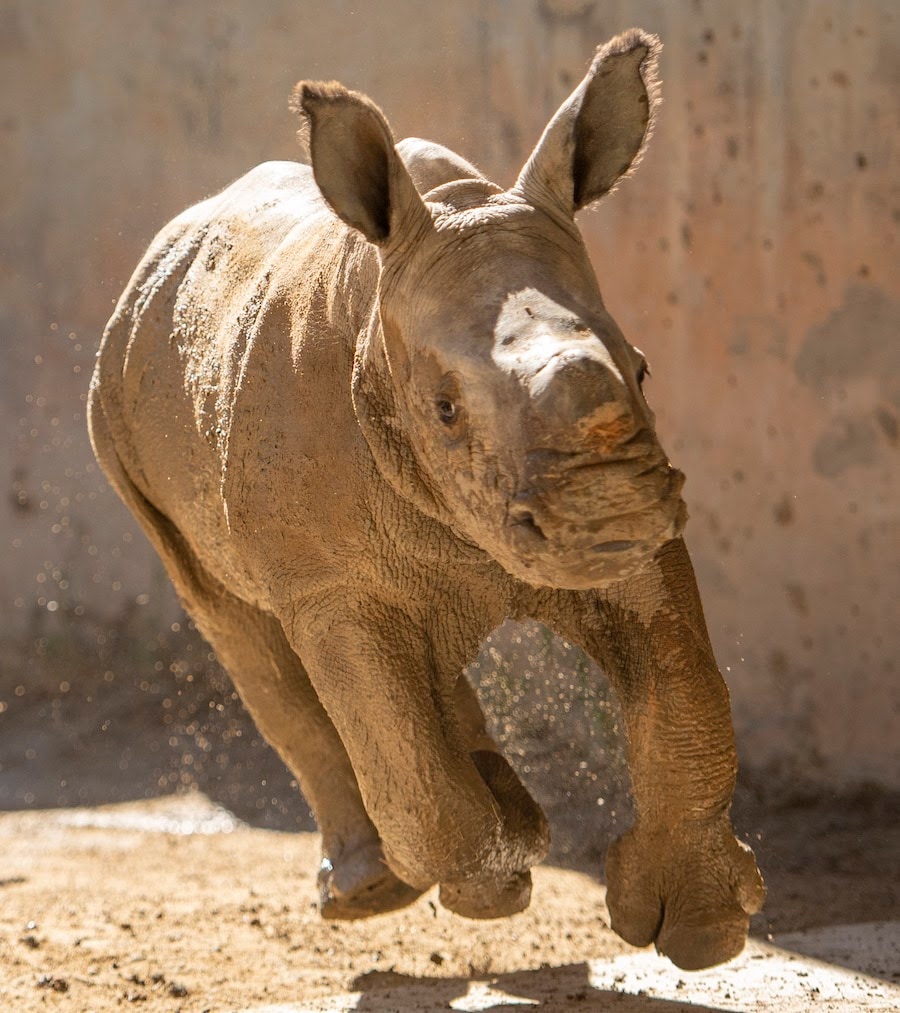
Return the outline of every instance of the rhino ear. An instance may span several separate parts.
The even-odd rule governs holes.
[[[632,172],[642,157],[659,102],[656,70],[661,44],[658,38],[639,29],[630,29],[598,48],[587,75],[551,120],[519,177],[516,186],[532,204],[539,205],[550,198],[572,213],[595,202],[613,189],[619,180]]]
[[[336,215],[376,245],[386,246],[417,221],[422,222],[430,217],[395,147],[393,135],[383,114],[370,99],[335,82],[300,82],[294,89],[290,106],[305,118],[308,129],[311,162],[316,182],[325,199]]]

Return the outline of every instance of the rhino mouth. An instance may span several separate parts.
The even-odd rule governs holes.
[[[633,541],[623,540],[615,540],[599,543],[593,546],[593,551],[601,553],[614,553],[623,552],[632,549],[637,544]]]
[[[510,526],[517,529],[528,537],[532,538],[535,543],[545,543],[549,540],[531,512],[526,510],[521,512],[518,516],[510,520]],[[599,542],[590,547],[589,551],[612,554],[627,551],[639,545],[635,540],[618,539]]]
[[[594,496],[587,496],[583,486],[570,500],[564,485],[551,488],[530,488],[512,498],[507,507],[505,538],[508,560],[501,560],[509,571],[531,583],[560,587],[587,588],[632,576],[646,566],[664,544],[682,533],[688,515],[680,494],[684,479],[680,472],[666,464],[664,468],[641,469],[634,472],[630,494],[617,493],[613,501],[618,509],[604,510],[611,500],[601,487]]]

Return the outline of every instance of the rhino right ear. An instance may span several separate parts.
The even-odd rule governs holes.
[[[363,234],[371,243],[384,247],[430,217],[394,145],[394,139],[385,117],[370,99],[335,82],[300,82],[294,89],[290,106],[307,119],[311,162],[316,182],[327,203],[340,219]]]
[[[657,37],[638,29],[630,29],[598,48],[587,75],[550,121],[518,179],[515,187],[535,206],[552,201],[568,215],[594,203],[615,187],[619,180],[631,174],[643,155],[659,101],[656,70],[661,44]]]

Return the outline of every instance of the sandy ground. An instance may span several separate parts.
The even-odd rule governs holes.
[[[404,912],[353,924],[323,923],[314,907],[318,836],[250,828],[196,792],[123,805],[0,814],[0,1010],[16,1013],[137,1009],[168,1011],[425,1010],[481,1010],[523,1005],[544,1009],[667,1013],[679,1010],[844,1010],[900,1008],[900,931],[897,924],[897,861],[900,833],[890,814],[871,804],[857,820],[845,806],[842,821],[813,808],[772,822],[768,835],[796,854],[794,863],[776,862],[767,870],[771,896],[766,914],[754,920],[755,939],[739,962],[698,974],[682,973],[653,952],[631,949],[608,930],[603,887],[589,874],[550,867],[536,869],[534,899],[528,912],[500,922],[474,923],[452,916],[429,894]]]
[[[134,1008],[172,1013],[294,1013],[298,1010],[486,1010],[522,1005],[546,1009],[662,1013],[701,1009],[788,1013],[811,1010],[900,1009],[900,799],[869,787],[841,797],[821,797],[784,773],[774,794],[771,779],[744,778],[735,799],[734,824],[755,849],[770,890],[766,910],[752,921],[752,943],[739,961],[701,974],[682,973],[652,951],[634,951],[607,929],[602,872],[605,848],[632,818],[619,720],[602,681],[536,631],[511,631],[496,659],[489,643],[476,676],[495,735],[550,821],[555,839],[548,865],[536,870],[532,907],[513,919],[481,924],[456,918],[427,895],[406,911],[356,924],[324,923],[316,912],[315,876],[319,844],[310,815],[282,763],[264,744],[202,642],[182,637],[156,638],[146,648],[148,664],[136,664],[132,639],[104,657],[97,673],[77,676],[51,656],[0,691],[0,1013],[108,1011]],[[149,666],[159,675],[150,680],[137,675]],[[527,673],[513,679],[509,664]]]

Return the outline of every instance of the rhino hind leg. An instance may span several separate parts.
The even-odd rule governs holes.
[[[266,741],[273,746],[296,778],[314,813],[322,835],[322,857],[318,878],[320,914],[327,919],[351,920],[389,912],[414,902],[422,892],[401,881],[387,866],[377,830],[366,813],[352,767],[337,732],[317,696],[300,661],[287,642],[278,619],[220,590],[210,597],[205,586],[178,587],[183,601],[234,683],[243,702]]]
[[[352,920],[388,912],[412,903],[422,893],[400,880],[386,865],[379,836],[362,803],[357,782],[341,740],[319,700],[297,655],[291,650],[277,619],[229,596],[227,602],[217,601],[213,607],[189,608],[203,634],[216,651],[262,735],[274,747],[296,778],[314,813],[322,835],[322,857],[318,878],[320,915],[327,919]]]
[[[365,810],[354,773],[340,738],[320,702],[297,655],[291,649],[276,618],[255,609],[256,617],[247,616],[243,602],[236,611],[195,617],[200,628],[217,653],[259,729],[294,774],[315,815],[322,835],[322,858],[318,875],[319,905],[322,918],[352,920],[389,912],[412,903],[422,893],[402,881],[388,868],[377,831]],[[223,633],[220,625],[224,617],[228,630]],[[252,635],[248,636],[254,618],[257,624]]]
[[[389,912],[414,902],[421,893],[398,878],[387,866],[378,833],[364,809],[354,772],[340,738],[320,702],[297,655],[292,651],[276,618],[230,597],[226,605],[220,599],[212,609],[189,609],[231,677],[259,730],[294,774],[315,815],[322,835],[322,858],[318,875],[319,905],[322,918],[351,920]]]
[[[314,813],[322,835],[322,862],[318,879],[321,915],[330,919],[356,919],[390,911],[410,904],[422,893],[402,881],[387,867],[378,833],[365,810],[354,773],[341,740],[309,680],[301,661],[291,648],[276,617],[237,598],[205,570],[179,529],[142,494],[126,471],[116,451],[101,404],[93,399],[90,408],[91,439],[104,470],[159,554],[183,604],[229,674],[262,735],[273,746],[296,778]]]

